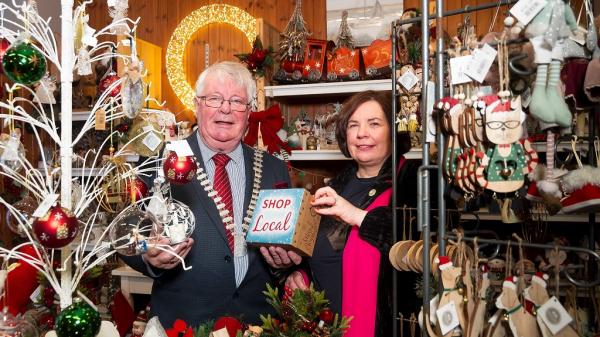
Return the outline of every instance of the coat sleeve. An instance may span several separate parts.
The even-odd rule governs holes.
[[[360,237],[378,249],[382,253],[388,253],[393,244],[392,231],[392,214],[390,206],[381,206],[368,211],[359,228],[359,233]]]

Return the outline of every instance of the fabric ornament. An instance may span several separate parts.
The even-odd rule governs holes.
[[[291,148],[281,140],[277,133],[282,127],[284,123],[279,105],[274,105],[263,111],[250,112],[248,130],[243,142],[250,146],[256,146],[259,138],[259,128],[263,142],[266,147],[268,152],[272,154],[279,152],[283,149],[288,153],[291,153]]]
[[[453,266],[453,264],[449,257],[447,256],[440,256],[437,260],[439,269],[441,270],[445,270]]]
[[[547,282],[549,278],[548,274],[547,274],[540,272],[536,272],[532,277],[531,282],[534,282],[540,285],[545,288],[547,287]]]
[[[600,208],[600,168],[585,166],[581,168],[570,172],[563,177],[562,184],[566,197],[561,200],[562,209],[561,213],[594,212]]]
[[[502,286],[505,287],[515,290],[516,290],[516,283],[518,279],[517,277],[513,276],[507,276],[503,282]]]

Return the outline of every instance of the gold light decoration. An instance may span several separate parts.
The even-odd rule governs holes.
[[[184,18],[176,28],[172,35],[167,48],[166,57],[166,70],[169,81],[174,91],[182,103],[189,109],[193,111],[194,107],[193,99],[195,95],[194,90],[190,84],[186,80],[184,64],[184,55],[186,46],[193,34],[201,28],[212,23],[224,23],[232,25],[246,35],[251,46],[257,35],[256,28],[256,19],[245,11],[237,7],[225,4],[214,4],[201,7]]]

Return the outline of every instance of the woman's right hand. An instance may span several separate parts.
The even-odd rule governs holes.
[[[286,287],[293,291],[293,290],[297,289],[304,290],[308,290],[308,285],[306,284],[305,277],[302,272],[298,271],[293,271],[287,278],[285,283],[285,287]]]

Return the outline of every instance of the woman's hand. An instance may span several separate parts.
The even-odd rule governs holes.
[[[332,216],[350,225],[359,227],[367,213],[366,211],[356,207],[345,199],[341,197],[330,187],[324,187],[317,190],[311,203],[316,213],[325,216]]]
[[[162,238],[155,244],[167,249],[171,248],[172,250],[168,252],[152,247],[149,248],[147,252],[143,256],[144,260],[151,265],[157,268],[164,269],[172,269],[181,263],[181,260],[174,255],[179,255],[183,260],[192,248],[194,241],[191,237],[182,242],[174,246],[168,246],[170,241],[166,238]]]
[[[285,287],[289,288],[292,291],[296,289],[304,290],[308,290],[308,284],[306,284],[305,278],[303,274],[299,271],[293,271],[287,278],[285,283]]]

